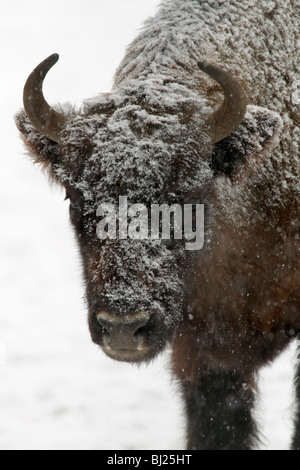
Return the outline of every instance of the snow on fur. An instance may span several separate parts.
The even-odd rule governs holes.
[[[86,101],[77,116],[68,110],[71,119],[65,131],[63,157],[52,164],[52,172],[62,184],[73,187],[83,195],[84,202],[85,230],[93,244],[96,238],[96,209],[101,202],[118,203],[118,195],[127,195],[130,203],[181,202],[183,196],[207,185],[213,178],[210,160],[212,150],[209,137],[203,118],[214,106],[219,105],[222,95],[214,82],[197,68],[197,60],[204,60],[226,68],[239,78],[248,94],[250,103],[278,112],[284,122],[280,137],[280,149],[272,151],[269,161],[260,167],[261,174],[273,179],[273,196],[276,201],[276,190],[280,193],[281,205],[292,193],[298,196],[299,166],[299,128],[300,114],[296,91],[300,75],[300,69],[295,51],[299,46],[299,8],[293,0],[281,1],[229,0],[165,0],[155,17],[148,20],[137,39],[131,44],[116,74],[112,92]],[[110,242],[99,246],[99,268],[107,280],[103,294],[125,313],[135,307],[138,302],[155,304],[181,290],[179,274],[173,268],[176,264],[176,256],[163,245],[150,240],[134,244],[134,263],[131,242],[119,240],[112,249]],[[26,116],[20,118],[27,131],[27,142],[40,140],[40,147],[45,158],[53,151],[53,144],[34,130]],[[238,213],[230,207],[238,207],[240,200],[230,185],[219,184],[220,198],[233,218]],[[257,133],[247,132],[247,146],[257,148]],[[177,319],[180,315],[181,303],[171,301],[170,310]],[[82,159],[82,150],[86,145],[93,150]],[[148,269],[147,280],[140,280],[138,274]],[[109,277],[112,265],[116,267],[116,277]],[[158,264],[160,275],[152,276]],[[250,108],[247,116],[251,119]]]

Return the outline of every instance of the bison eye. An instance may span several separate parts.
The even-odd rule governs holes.
[[[70,215],[71,222],[75,225],[79,225],[78,224],[81,218],[82,211],[82,207],[81,203],[80,198],[73,194],[71,194],[68,190],[66,193],[66,198],[64,199],[69,199],[70,201],[69,211]]]
[[[69,209],[70,213],[70,216],[72,223],[76,224],[79,222],[81,215],[82,210],[81,209],[81,205],[80,207],[77,203],[73,203],[71,200]]]

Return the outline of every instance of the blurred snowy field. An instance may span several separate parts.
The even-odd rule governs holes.
[[[61,59],[48,76],[45,85],[45,95],[50,103],[70,101],[78,106],[83,99],[110,90],[114,71],[123,56],[125,47],[135,36],[142,22],[155,11],[160,0],[109,0],[50,0],[12,0],[0,4],[1,93],[0,98],[1,141],[0,206],[1,227],[0,236],[0,312],[0,450],[33,449],[184,449],[184,421],[177,391],[168,370],[168,352],[147,368],[115,363],[104,356],[90,340],[83,301],[80,262],[68,220],[68,206],[62,191],[49,186],[44,176],[26,157],[12,117],[22,104],[22,89],[28,75],[38,63],[52,53],[58,52]],[[261,396],[256,409],[264,438],[261,449],[288,449],[291,431],[292,395],[292,367],[295,357],[295,348],[291,348],[269,368],[264,369],[260,376]]]

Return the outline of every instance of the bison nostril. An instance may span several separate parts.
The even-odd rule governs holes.
[[[135,314],[123,316],[113,315],[103,311],[96,315],[98,322],[102,328],[105,346],[108,346],[113,349],[135,349],[140,347],[144,333],[149,327],[150,314],[143,312]]]
[[[99,322],[102,329],[102,333],[107,336],[109,337],[110,334],[108,329],[106,328],[102,325],[101,324],[100,322]]]
[[[149,320],[143,325],[138,327],[136,331],[134,332],[134,336],[137,336],[142,334],[147,331],[150,325],[150,320]]]

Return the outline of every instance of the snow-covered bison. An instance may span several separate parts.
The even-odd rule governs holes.
[[[59,57],[55,54],[43,61],[30,75],[24,89],[24,110],[17,115],[16,122],[33,161],[41,164],[53,180],[63,186],[70,201],[70,215],[82,256],[91,337],[111,358],[134,363],[151,360],[170,343],[172,347],[172,368],[181,385],[187,419],[187,445],[189,449],[248,449],[256,446],[257,430],[252,416],[255,394],[255,377],[259,368],[275,358],[300,332],[300,235],[299,212],[300,75],[299,60],[300,3],[293,0],[164,0],[156,15],[146,22],[143,30],[130,46],[116,74],[112,92],[88,100],[78,112],[67,106],[49,106],[42,94],[43,79]],[[189,206],[195,236],[199,204],[204,205],[205,232],[203,249],[188,249],[185,238],[176,236],[175,212]],[[171,212],[171,237],[150,236],[146,223],[153,207]],[[300,450],[300,366],[296,375],[297,413],[292,447]],[[118,212],[110,212],[121,203]]]

